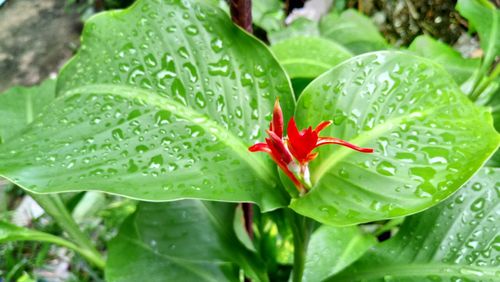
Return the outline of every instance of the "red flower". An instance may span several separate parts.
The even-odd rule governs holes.
[[[331,125],[332,121],[323,121],[313,130],[311,126],[299,132],[293,117],[292,117],[287,126],[288,137],[283,137],[283,116],[278,99],[274,105],[273,116],[268,132],[269,138],[265,138],[265,143],[258,143],[248,148],[252,152],[267,152],[271,157],[293,182],[301,193],[306,193],[304,187],[310,187],[308,163],[317,157],[318,153],[311,152],[319,146],[327,144],[335,144],[345,146],[358,151],[366,153],[372,153],[374,149],[359,147],[340,139],[332,137],[319,137],[319,132]]]

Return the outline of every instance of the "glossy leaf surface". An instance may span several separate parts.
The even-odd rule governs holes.
[[[259,203],[265,211],[287,204],[287,195],[280,187],[273,162],[264,155],[250,154],[247,147],[262,139],[267,128],[275,99],[279,97],[286,119],[290,118],[294,105],[290,84],[283,70],[266,47],[234,25],[223,11],[195,1],[139,1],[125,11],[102,13],[89,20],[84,28],[81,50],[62,71],[59,77],[57,91],[60,96],[45,113],[32,124],[22,137],[0,146],[0,174],[31,191],[41,193],[87,190],[98,190],[144,200],[159,201],[193,198]]]
[[[339,63],[351,57],[353,55],[340,45],[329,40],[318,37],[312,37],[298,36],[280,42],[272,46],[271,49],[276,56],[278,60],[285,69],[291,78],[314,78],[333,67]]]
[[[14,87],[0,94],[0,144],[5,143],[7,140],[16,135],[44,109],[55,97],[55,80],[48,79],[39,86],[31,87]]]
[[[237,264],[247,270],[247,275],[264,282],[267,278],[253,256],[237,239],[232,227],[235,205],[229,204],[191,200],[166,203],[141,203],[136,213],[124,222],[118,236],[109,243],[109,257],[106,268],[106,278],[110,281],[142,281],[146,276],[148,281],[239,281]]]
[[[500,169],[485,168],[480,171],[469,183],[444,202],[422,213],[408,217],[395,237],[381,244],[368,252],[355,264],[337,276],[333,277],[332,281],[481,281],[500,281],[499,265],[500,249],[500,239],[498,223],[500,219]]]
[[[453,80],[441,67],[426,59],[399,52],[377,52],[356,57],[344,62],[311,83],[300,96],[295,115],[300,128],[315,126],[325,120],[333,120],[335,124],[322,131],[322,135],[340,138],[359,146],[374,148],[374,154],[364,154],[338,146],[324,146],[319,149],[319,157],[310,164],[313,189],[303,197],[292,201],[291,207],[300,213],[327,224],[338,225],[348,225],[396,217],[421,211],[445,199],[467,181],[483,164],[499,145],[500,137],[494,128],[491,115],[487,109],[477,107],[462,94]]]
[[[342,45],[355,54],[359,54],[372,51],[387,49],[389,46],[376,27],[368,17],[354,10],[347,10],[340,14],[332,13],[321,19],[320,26],[320,31],[321,35]]]
[[[459,84],[463,83],[472,76],[474,72],[479,68],[480,60],[476,59],[467,59],[462,57],[460,53],[444,43],[438,41],[427,35],[417,36],[408,49],[419,55],[432,60],[442,65],[454,79]]]
[[[371,235],[362,233],[358,227],[335,227],[323,225],[314,232],[310,240],[308,247],[304,273],[303,281],[321,281],[337,273],[348,266],[362,256],[369,248],[377,243],[376,238]]]

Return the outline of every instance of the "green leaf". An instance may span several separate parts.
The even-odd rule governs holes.
[[[283,7],[283,2],[279,0],[252,0],[252,19],[254,23],[258,26],[262,28],[267,32],[271,32],[279,30],[284,26],[284,21],[285,15]]]
[[[47,233],[39,231],[17,226],[8,222],[0,221],[0,243],[3,243],[17,241],[34,241],[51,243],[59,245],[75,251],[91,261],[93,261],[93,255],[90,251],[80,247],[73,243],[60,237]]]
[[[359,54],[372,51],[387,49],[389,46],[376,27],[370,19],[364,15],[354,10],[350,9],[345,11],[341,14],[332,13],[322,18],[320,25],[320,31],[321,35],[342,45],[355,54]]]
[[[449,199],[435,207],[424,212],[407,218],[396,236],[371,250],[352,266],[333,278],[332,281],[386,281],[390,279],[394,281],[500,281],[500,274],[498,264],[500,238],[498,227],[498,223],[500,219],[500,196],[499,192],[500,182],[500,169],[485,168],[481,170],[470,182]]]
[[[348,266],[362,256],[369,248],[377,243],[376,238],[371,235],[363,233],[359,228],[354,226],[348,227],[335,227],[323,225],[312,234],[308,248],[303,279],[303,281],[321,281],[337,273]]]
[[[411,44],[408,49],[419,55],[435,61],[443,66],[454,79],[459,84],[463,83],[472,76],[475,71],[479,68],[480,60],[476,59],[467,59],[462,57],[460,53],[444,43],[440,42],[429,36],[425,35],[420,35]]]
[[[246,274],[259,281],[267,281],[265,270],[253,254],[244,247],[237,239],[232,227],[235,205],[229,204],[191,200],[186,200],[162,204],[140,203],[137,212],[124,222],[117,237],[109,243],[109,256],[106,268],[106,278],[110,281],[139,281],[147,277],[147,281],[239,281],[237,264],[246,270]]]
[[[458,0],[456,8],[464,18],[465,17],[478,32],[480,39],[480,44],[485,54],[483,64],[485,67],[489,67],[495,58],[500,52],[500,10],[495,8],[493,4],[486,0]]]
[[[333,120],[334,124],[323,131],[322,135],[340,138],[357,145],[375,149],[373,154],[365,154],[339,146],[322,146],[319,150],[319,156],[310,165],[313,188],[305,196],[292,201],[291,207],[298,212],[326,224],[337,225],[349,225],[402,216],[421,211],[434,205],[448,197],[467,181],[483,164],[497,148],[500,142],[500,137],[493,127],[491,114],[486,109],[477,107],[462,94],[453,80],[442,68],[429,60],[404,53],[383,51],[355,57],[339,65],[312,82],[301,95],[295,114],[299,127],[314,126],[325,120]]]
[[[176,0],[172,1],[138,1],[128,10],[98,14],[87,21],[83,33],[81,50],[60,73],[57,88],[59,97],[44,114],[33,123],[22,137],[0,146],[0,174],[28,190],[38,193],[48,193],[87,190],[97,190],[149,201],[162,201],[191,198],[238,202],[255,202],[267,211],[288,204],[288,195],[280,188],[274,164],[267,156],[248,152],[248,146],[262,140],[270,120],[274,102],[279,96],[286,119],[290,118],[294,107],[294,98],[286,74],[265,45],[234,25],[222,10],[197,2]]]
[[[281,41],[292,38],[298,36],[311,36],[316,37],[320,35],[319,30],[318,23],[303,17],[300,17],[295,20],[289,25],[286,28],[272,32],[268,33],[268,38],[272,45],[274,45]]]
[[[272,46],[271,49],[276,56],[278,60],[285,69],[291,78],[314,78],[352,56],[352,54],[343,47],[332,41],[317,37],[312,37],[298,36],[280,42]]]
[[[0,145],[21,132],[23,128],[37,116],[55,97],[55,80],[49,79],[44,81],[41,85],[33,87],[14,87],[0,94],[0,116],[2,117],[0,120]]]

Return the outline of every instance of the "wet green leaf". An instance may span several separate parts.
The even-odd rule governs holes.
[[[311,163],[312,190],[303,197],[292,201],[291,207],[298,212],[326,224],[339,225],[348,225],[402,216],[421,211],[434,205],[448,197],[467,181],[483,164],[497,148],[500,142],[500,137],[493,127],[492,115],[484,108],[477,107],[462,94],[453,80],[443,69],[429,60],[404,53],[383,51],[355,57],[339,65],[311,83],[301,95],[295,114],[299,127],[315,126],[324,120],[333,120],[334,124],[322,132],[322,136],[333,136],[364,147],[370,147],[375,150],[373,154],[366,154],[338,146],[322,146],[319,150],[319,157]]]
[[[4,143],[9,139],[20,133],[24,127],[36,117],[55,97],[55,80],[49,79],[38,86],[32,87],[14,87],[0,94],[0,144]]]
[[[272,46],[271,49],[287,72],[291,78],[314,78],[352,56],[352,54],[343,47],[336,43],[329,40],[318,37],[297,36],[280,42]]]
[[[148,281],[239,281],[238,265],[246,270],[247,275],[259,281],[267,281],[264,266],[237,239],[232,227],[235,205],[229,204],[189,200],[167,203],[140,203],[137,212],[125,221],[117,237],[110,242],[109,247],[108,261],[106,267],[106,278],[110,281],[142,281],[146,276]]]
[[[357,226],[345,227],[335,227],[323,225],[314,232],[310,240],[307,252],[303,281],[321,281],[337,273],[348,266],[362,256],[369,248],[377,243],[376,238],[371,235],[363,233]]]
[[[409,50],[414,52],[419,55],[435,61],[443,66],[450,74],[458,84],[463,83],[472,76],[475,71],[479,68],[480,63],[480,59],[467,59],[462,57],[460,53],[444,43],[438,41],[427,35],[417,36],[409,47]]]
[[[370,19],[364,15],[354,10],[347,10],[340,14],[332,13],[322,18],[320,25],[320,31],[321,35],[342,45],[355,54],[359,54],[372,51],[387,49],[389,46],[376,27]]]
[[[473,28],[477,29],[480,39],[480,45],[484,52],[484,59],[483,64],[488,68],[495,58],[500,52],[500,10],[496,8],[493,4],[486,0],[458,0],[456,8],[460,13],[460,14],[468,20]]]
[[[500,218],[500,196],[499,192],[500,182],[500,169],[484,168],[472,180],[449,199],[435,207],[424,212],[407,218],[396,236],[369,251],[354,265],[332,278],[332,281],[429,281],[500,281],[499,262],[500,250],[499,246],[500,240],[498,225]]]
[[[223,11],[195,1],[170,1],[138,1],[128,10],[98,14],[87,21],[83,33],[81,50],[60,73],[57,88],[59,97],[41,117],[35,120],[23,136],[0,146],[0,174],[28,190],[38,193],[44,193],[87,190],[98,190],[144,200],[159,201],[193,198],[258,203],[265,211],[288,204],[287,194],[280,188],[274,165],[267,156],[249,153],[247,147],[262,139],[267,128],[275,99],[279,97],[287,120],[291,115],[295,105],[290,84],[282,68],[263,44],[234,25]]]

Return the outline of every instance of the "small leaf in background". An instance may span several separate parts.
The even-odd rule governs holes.
[[[460,14],[468,20],[471,27],[478,32],[480,39],[480,45],[484,52],[484,58],[483,65],[488,68],[493,61],[500,53],[500,10],[495,7],[494,4],[486,0],[458,0],[456,8],[460,13]]]
[[[0,221],[0,243],[12,242],[19,241],[29,241],[46,242],[56,244],[70,249],[76,252],[85,257],[91,256],[88,251],[65,239],[64,238],[47,233],[31,229],[18,226],[4,221]]]
[[[263,29],[268,33],[282,29],[284,25],[284,21],[285,15],[284,11],[283,2],[279,0],[252,0],[252,19],[255,25],[259,26]]]
[[[388,49],[389,46],[372,21],[364,15],[354,10],[350,9],[343,12],[339,15],[335,13],[332,13],[322,18],[320,24],[320,31],[321,35],[342,45],[355,54],[359,54],[379,50]]]
[[[109,243],[108,261],[106,267],[106,277],[108,281],[142,281],[146,276],[148,281],[239,281],[238,265],[246,270],[246,275],[260,281],[266,281],[267,277],[260,261],[238,241],[232,226],[235,205],[229,204],[191,200],[166,203],[140,203],[137,212],[125,221],[117,237]]]
[[[335,227],[323,225],[313,233],[308,247],[303,279],[304,282],[311,281],[311,282],[322,281],[331,276],[337,273],[348,266],[359,258],[371,247],[377,243],[376,238],[371,235],[363,233],[357,226],[345,227]]]
[[[475,71],[480,67],[480,59],[467,59],[462,57],[460,53],[448,45],[437,40],[427,35],[421,35],[414,39],[408,49],[416,54],[432,60],[443,66],[454,79],[457,84],[461,84],[471,77]]]
[[[55,98],[55,80],[51,79],[46,79],[41,85],[32,87],[14,87],[0,94],[0,144],[4,143],[9,139],[20,133],[25,126],[41,113],[44,108]]]
[[[280,30],[268,33],[268,38],[272,45],[274,45],[281,41],[295,37],[300,36],[304,36],[317,37],[320,35],[319,30],[318,23],[309,19],[301,17],[295,20],[289,25],[285,28]]]
[[[274,102],[279,96],[286,119],[291,117],[295,102],[286,74],[265,45],[235,26],[223,11],[196,1],[177,1],[138,1],[127,10],[102,13],[88,20],[83,31],[81,51],[61,70],[57,86],[58,98],[43,115],[32,124],[22,137],[0,146],[0,174],[12,180],[25,189],[40,193],[97,190],[144,200],[160,201],[191,198],[258,203],[265,211],[287,205],[288,195],[281,188],[272,162],[263,156],[254,156],[247,151],[248,146],[260,140],[268,126]]]
[[[271,49],[276,56],[278,60],[285,69],[291,78],[314,78],[343,61],[352,57],[352,54],[342,46],[329,40],[318,37],[297,36],[280,42],[272,46]]]
[[[498,224],[500,217],[500,196],[499,192],[500,182],[500,169],[483,168],[471,181],[450,198],[436,206],[422,213],[408,217],[395,237],[382,243],[366,253],[359,261],[338,275],[333,277],[331,281],[380,281],[389,279],[396,281],[500,281],[499,263],[498,259],[500,255],[500,238]]]
[[[355,57],[339,65],[312,82],[300,96],[295,114],[299,127],[330,119],[334,121],[333,125],[323,131],[323,135],[336,137],[357,145],[374,149],[374,154],[361,154],[336,146],[318,148],[319,156],[310,166],[313,188],[303,197],[292,200],[291,208],[301,214],[330,225],[350,225],[407,215],[424,210],[445,199],[465,183],[485,162],[499,146],[500,137],[494,128],[491,115],[486,109],[475,106],[461,91],[445,70],[426,59],[399,52],[382,51]]]

